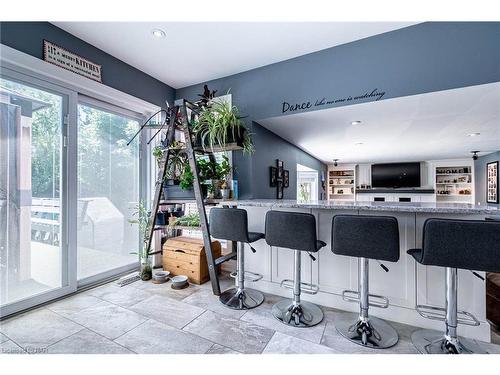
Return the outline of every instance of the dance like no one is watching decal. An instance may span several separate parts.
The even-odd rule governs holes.
[[[45,61],[63,68],[101,83],[101,65],[96,64],[82,57],[52,43],[45,40],[43,42],[43,56]]]
[[[310,109],[314,107],[318,107],[322,106],[343,103],[351,103],[365,99],[375,99],[376,102],[381,99],[385,95],[385,91],[380,91],[376,88],[371,91],[363,94],[355,96],[350,96],[342,98],[332,99],[328,99],[324,97],[320,99],[316,99],[314,102],[310,101],[299,103],[290,103],[283,100],[282,107],[282,113],[290,112],[303,111]]]

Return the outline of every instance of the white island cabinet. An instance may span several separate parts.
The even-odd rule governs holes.
[[[333,216],[339,214],[395,216],[398,220],[400,236],[400,260],[396,263],[384,263],[389,269],[388,273],[381,268],[377,261],[370,261],[370,293],[388,296],[391,305],[386,309],[372,308],[370,314],[386,319],[416,326],[440,330],[444,330],[444,323],[423,318],[415,311],[416,297],[419,304],[428,304],[436,306],[444,306],[445,296],[445,281],[443,268],[418,265],[405,251],[421,246],[423,225],[426,219],[431,217],[438,218],[473,219],[484,220],[485,216],[500,213],[497,208],[458,204],[382,202],[331,202],[323,201],[303,203],[289,200],[248,200],[235,202],[224,202],[223,205],[235,205],[248,211],[249,231],[265,232],[265,216],[267,211],[276,210],[312,213],[317,218],[318,238],[328,244],[317,253],[317,260],[313,261],[306,252],[302,256],[302,280],[319,285],[320,292],[315,295],[302,294],[302,298],[321,305],[351,311],[359,311],[356,304],[343,301],[341,294],[344,289],[357,290],[358,270],[357,259],[333,254],[331,250],[331,228]],[[245,254],[245,270],[262,274],[263,280],[252,284],[252,288],[290,298],[290,290],[280,288],[280,281],[293,276],[293,250],[268,246],[264,239],[252,244],[257,251],[254,255],[247,246]],[[485,283],[467,270],[459,270],[458,308],[472,313],[482,322],[479,327],[459,326],[460,335],[490,342],[490,326],[486,320],[485,301]]]

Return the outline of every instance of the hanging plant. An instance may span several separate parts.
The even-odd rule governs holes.
[[[181,177],[186,163],[188,159],[187,154],[182,144],[178,142],[174,141],[172,145],[169,148],[170,151],[168,163],[168,167],[166,173],[166,178],[175,181],[179,181]]]
[[[250,154],[254,152],[254,148],[251,135],[243,122],[238,109],[236,106],[232,106],[227,102],[212,102],[202,109],[197,121],[193,123],[193,130],[197,138],[204,150],[208,149],[212,151],[215,149],[222,150],[226,150],[229,144],[235,143],[242,147],[244,152]]]

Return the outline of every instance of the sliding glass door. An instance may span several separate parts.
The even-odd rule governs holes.
[[[142,116],[94,99],[80,96],[77,92],[19,71],[2,67],[0,78],[0,316],[6,316],[76,291],[78,286],[88,285],[136,268],[138,263],[137,251],[140,243],[138,227],[129,223],[140,201],[141,192],[145,191],[145,158],[141,158],[141,135],[127,145],[143,121]]]
[[[22,81],[5,75],[3,71],[0,80],[0,303],[1,315],[7,315],[13,312],[65,293],[75,288],[68,275],[69,267],[66,222],[66,193],[63,182],[66,174],[66,156],[63,138],[66,133],[66,123],[68,108],[68,96],[60,92],[47,89],[45,85],[34,85],[35,80]]]
[[[139,136],[130,145],[126,144],[140,127],[139,118],[102,103],[84,100],[78,104],[78,175],[77,179],[78,191],[77,241],[78,245],[77,276],[80,283],[86,283],[130,268],[137,263],[137,256],[130,253],[136,252],[139,244],[139,235],[137,226],[129,223],[139,202],[140,192],[140,175]]]

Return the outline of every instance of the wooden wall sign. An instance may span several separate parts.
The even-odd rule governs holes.
[[[54,44],[44,39],[43,44],[43,60],[50,63],[96,81],[98,82],[102,82],[101,75],[101,65],[95,63]]]

